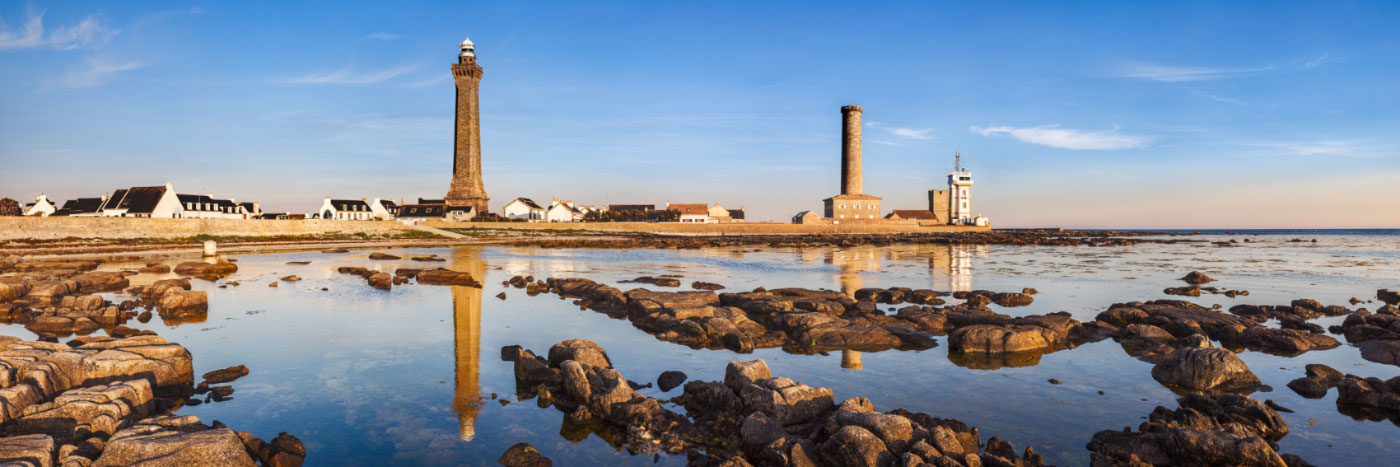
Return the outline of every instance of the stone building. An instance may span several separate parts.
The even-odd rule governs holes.
[[[881,205],[882,198],[862,193],[862,161],[861,120],[862,110],[860,106],[849,105],[841,108],[843,118],[841,158],[841,193],[824,200],[824,217],[833,223],[850,222],[866,222],[877,221],[882,217]]]
[[[453,177],[444,201],[449,207],[470,207],[470,210],[449,210],[463,213],[468,218],[488,211],[489,198],[485,191],[482,176],[478,89],[484,70],[475,62],[474,45],[468,38],[460,44],[459,62],[451,67],[456,87],[456,104]]]

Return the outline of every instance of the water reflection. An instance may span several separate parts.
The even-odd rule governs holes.
[[[455,372],[455,391],[453,401],[453,408],[458,417],[460,437],[463,441],[471,441],[475,436],[475,423],[483,401],[480,395],[480,367],[482,288],[462,286],[451,286],[453,309]],[[486,276],[486,264],[477,248],[460,248],[455,251],[453,269],[469,273],[479,281],[484,281]]]

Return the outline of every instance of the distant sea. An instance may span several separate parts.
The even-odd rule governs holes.
[[[1197,230],[1187,229],[1122,229],[1117,231],[1175,233],[1193,233],[1211,235],[1269,235],[1292,236],[1400,236],[1400,229],[1201,229]]]

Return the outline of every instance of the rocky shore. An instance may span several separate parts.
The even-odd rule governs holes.
[[[562,432],[593,433],[636,456],[663,453],[686,456],[690,466],[722,466],[770,465],[779,466],[1043,466],[1044,459],[1029,446],[1019,450],[994,435],[984,441],[978,429],[960,421],[901,409],[879,412],[868,398],[853,397],[837,403],[831,390],[772,375],[764,360],[730,362],[721,381],[688,381],[679,395],[666,401],[638,394],[601,347],[590,341],[575,339],[555,344],[544,358],[518,346],[502,348],[502,360],[513,362],[518,397],[537,400],[540,407],[553,407],[565,414]],[[1300,467],[1310,465],[1297,456],[1278,453],[1275,442],[1288,433],[1288,428],[1271,403],[1258,401],[1247,396],[1192,394],[1179,398],[1176,411],[1159,406],[1136,431],[1100,431],[1086,445],[1093,453],[1093,465],[1219,465]],[[548,465],[547,455],[528,445],[516,445],[500,459],[505,465]],[[663,404],[684,407],[684,415],[666,408]]]
[[[139,270],[96,273],[99,261],[38,261],[10,258],[0,260],[0,321],[19,323],[45,340],[29,341],[0,335],[0,464],[38,466],[231,465],[292,467],[301,465],[307,454],[299,439],[285,432],[268,442],[216,422],[207,425],[195,417],[177,415],[182,406],[228,400],[234,389],[230,384],[249,372],[240,366],[208,372],[197,386],[193,372],[193,358],[185,348],[154,334],[123,326],[129,320],[149,321],[154,310],[167,325],[204,320],[209,304],[205,293],[192,291],[189,279],[167,279],[129,289],[129,276],[144,272],[165,273],[171,270],[153,264]],[[231,262],[188,262],[173,268],[177,274],[213,281],[238,270]],[[113,304],[96,293],[120,291],[133,299]],[[77,334],[76,338],[61,344],[57,339]],[[107,336],[93,335],[101,329]]]
[[[609,233],[602,235],[555,238],[548,236],[505,239],[505,243],[512,246],[528,246],[548,248],[610,248],[617,249],[662,248],[685,249],[754,246],[781,248],[876,246],[902,244],[1027,245],[1103,247],[1136,245],[1142,243],[1173,243],[1193,240],[1184,234],[1105,231],[1070,231],[1027,230],[1023,231],[1006,231],[941,233],[766,235],[721,235],[693,236]],[[1140,238],[1149,236],[1174,238]]]

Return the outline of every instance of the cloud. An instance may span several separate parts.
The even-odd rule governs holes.
[[[444,74],[440,76],[419,81],[411,82],[400,85],[402,87],[420,87],[432,85],[444,82],[450,81],[452,77],[449,75]]]
[[[1332,140],[1300,143],[1292,142],[1255,143],[1245,145],[1250,146],[1275,149],[1286,155],[1301,156],[1305,157],[1312,156],[1327,156],[1360,157],[1364,158],[1390,156],[1396,155],[1395,151],[1388,151],[1382,148],[1356,141]]]
[[[1126,65],[1113,74],[1113,77],[1139,79],[1162,82],[1179,82],[1224,79],[1275,70],[1273,66],[1246,68],[1195,67],[1185,66],[1170,66],[1138,63]]]
[[[76,25],[56,28],[46,34],[43,22],[43,11],[30,16],[21,31],[12,30],[0,21],[0,50],[9,49],[23,49],[47,47],[60,50],[99,48],[119,32],[104,25],[100,19],[90,15]]]
[[[376,40],[395,40],[400,38],[400,36],[396,34],[392,34],[384,32],[376,32],[365,36],[365,39]]]
[[[1107,131],[1086,131],[1062,128],[1057,125],[1045,125],[1047,126],[1021,128],[1005,126],[970,127],[970,131],[989,137],[996,136],[1009,136],[1020,141],[1059,148],[1081,150],[1110,150],[1140,148],[1145,147],[1150,140],[1151,136],[1121,134],[1115,129]]]
[[[1324,54],[1315,58],[1304,61],[1301,66],[1305,70],[1310,70],[1327,62],[1331,61],[1330,53],[1324,53]]]
[[[418,69],[416,65],[394,67],[375,72],[361,73],[356,73],[347,68],[333,72],[315,73],[286,80],[291,84],[351,84],[358,85],[379,83]]]
[[[51,84],[52,87],[67,88],[79,88],[94,87],[105,83],[118,73],[142,68],[145,64],[138,61],[117,62],[103,57],[90,57],[85,60],[87,67],[71,71],[58,81]]]
[[[921,129],[923,130],[906,128],[890,128],[889,130],[891,134],[904,138],[924,140],[932,139],[932,135],[928,135],[933,131],[930,129]]]

